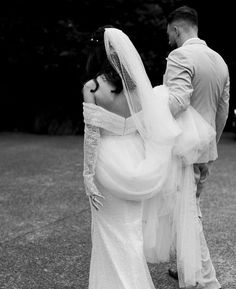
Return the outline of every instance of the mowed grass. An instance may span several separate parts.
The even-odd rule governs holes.
[[[1,230],[0,239],[0,289],[32,289],[36,288],[45,289],[87,289],[91,246],[90,229],[90,211],[88,201],[84,191],[82,174],[83,166],[83,136],[47,136],[1,133],[0,138],[0,226]],[[207,186],[206,191],[202,197],[202,206],[205,234],[216,269],[218,278],[224,289],[231,289],[236,288],[235,278],[236,274],[236,179],[236,142],[231,134],[226,134],[219,146],[219,158],[213,167]],[[157,288],[167,289],[178,288],[177,283],[167,276],[168,263],[160,265],[150,265],[151,273]]]
[[[24,289],[41,288],[45,289],[54,288],[83,288],[82,282],[87,282],[87,278],[79,271],[83,270],[87,277],[90,248],[90,215],[88,202],[84,192],[82,173],[83,165],[83,138],[79,136],[54,137],[19,134],[1,134],[0,139],[0,224],[1,228],[0,241],[0,288],[20,288]]]

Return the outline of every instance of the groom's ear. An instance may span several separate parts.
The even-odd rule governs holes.
[[[179,34],[179,30],[178,26],[175,26],[173,27],[175,32],[178,37],[180,33]]]

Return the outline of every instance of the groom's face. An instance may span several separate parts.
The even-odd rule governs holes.
[[[177,43],[176,38],[177,40],[177,31],[176,26],[175,26],[172,24],[168,24],[167,28],[167,32],[169,41],[169,45],[174,49],[177,48]]]

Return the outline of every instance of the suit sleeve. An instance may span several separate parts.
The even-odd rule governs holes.
[[[175,118],[180,112],[185,111],[190,104],[190,98],[192,94],[193,90],[192,83],[192,79],[193,71],[191,63],[186,55],[182,52],[178,50],[173,50],[170,54],[167,59],[167,64],[166,71],[164,77],[164,84],[168,87],[169,91],[169,106],[172,114]]]
[[[219,141],[226,123],[228,117],[229,107],[230,88],[230,83],[229,74],[222,94],[219,100],[217,108],[216,117],[216,138],[217,144]]]

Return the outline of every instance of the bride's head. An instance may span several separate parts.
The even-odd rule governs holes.
[[[109,82],[116,88],[112,92],[116,93],[120,93],[123,89],[122,81],[118,73],[113,67],[108,59],[106,52],[104,41],[104,34],[106,28],[115,28],[111,25],[108,25],[100,27],[95,31],[94,31],[90,37],[89,41],[90,45],[90,49],[86,67],[87,80],[92,79],[95,81],[96,85],[95,92],[99,87],[97,80],[98,75],[104,75],[108,82]]]

